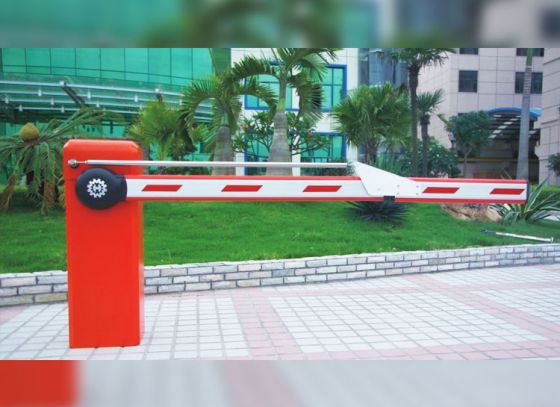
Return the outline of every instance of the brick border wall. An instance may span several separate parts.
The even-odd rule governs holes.
[[[472,269],[487,267],[497,267],[545,264],[560,262],[560,244],[519,245],[428,251],[395,252],[318,257],[295,259],[234,262],[221,262],[145,267],[145,294],[168,293],[248,287],[311,283],[344,280],[370,278],[403,274]],[[20,274],[0,274],[0,306],[63,301],[67,300],[67,275],[63,270]]]

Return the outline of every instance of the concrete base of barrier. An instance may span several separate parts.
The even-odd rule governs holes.
[[[560,263],[560,244],[529,244],[445,250],[378,253],[303,258],[293,259],[231,262],[220,262],[174,265],[152,266],[145,267],[145,294],[172,293],[218,289],[314,283],[369,278],[406,274],[514,266]],[[0,274],[0,306],[66,301],[67,297],[67,276],[65,271],[48,271],[43,272],[12,274]],[[106,275],[106,284],[112,284],[111,275]]]

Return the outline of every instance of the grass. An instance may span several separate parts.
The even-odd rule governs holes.
[[[451,217],[434,204],[412,204],[406,219],[401,226],[365,222],[354,215],[348,204],[341,202],[149,202],[144,205],[145,239],[145,265],[235,260],[250,260],[408,250],[451,248],[529,243],[523,240],[485,235],[479,231],[484,228],[560,239],[560,226],[552,222],[508,226],[489,223],[460,221]],[[65,218],[63,211],[55,211],[46,216],[41,215],[36,208],[24,202],[19,193],[14,206],[8,213],[0,214],[0,273],[6,273],[65,269]]]

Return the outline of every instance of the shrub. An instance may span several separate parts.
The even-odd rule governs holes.
[[[394,224],[401,223],[405,218],[408,211],[408,206],[405,204],[388,201],[377,202],[367,201],[359,201],[357,202],[349,202],[354,212],[361,218],[368,221],[393,223]]]
[[[456,154],[437,142],[433,137],[430,137],[428,143],[428,177],[457,177],[460,173],[460,172],[457,166],[457,158]],[[411,173],[411,152],[406,152],[402,159],[401,158],[403,172],[409,176]],[[421,152],[418,152],[418,162],[420,167],[422,167],[422,156]]]
[[[554,154],[549,156],[549,162],[548,166],[550,170],[555,171],[556,175],[560,175],[560,153],[556,154]]]
[[[560,192],[552,193],[545,193],[544,190],[544,182],[537,186],[530,192],[527,204],[503,204],[494,206],[503,218],[503,223],[530,222],[536,222],[545,219],[553,211],[560,211]]]

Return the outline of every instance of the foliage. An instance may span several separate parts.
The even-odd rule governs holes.
[[[361,218],[368,221],[379,222],[385,222],[395,224],[400,224],[405,220],[408,210],[408,206],[405,204],[388,201],[373,202],[371,201],[360,201],[356,202],[349,202],[354,212]]]
[[[436,138],[430,137],[428,138],[427,161],[427,176],[432,177],[456,177],[461,173],[457,167],[457,158],[456,154],[437,142]],[[401,157],[401,162],[404,174],[411,175],[411,151],[409,150]],[[419,152],[418,155],[418,161],[422,167],[423,165],[423,154]]]
[[[475,153],[482,147],[486,145],[490,142],[491,132],[491,128],[494,118],[484,111],[474,111],[454,116],[449,119],[446,125],[446,130],[453,134],[460,150],[462,151],[464,160],[463,167],[463,176],[466,176],[467,159],[470,154]]]
[[[531,222],[537,222],[542,220],[549,216],[550,212],[555,211],[560,211],[560,192],[543,194],[546,181],[531,189],[528,200],[526,204],[507,204],[495,205],[495,207],[502,217],[504,223]]]
[[[556,154],[550,155],[548,161],[549,161],[548,166],[548,168],[556,173],[556,175],[560,175],[560,153]]]
[[[179,116],[180,112],[176,109],[170,107],[162,101],[151,101],[146,104],[137,117],[127,130],[127,134],[141,144],[147,152],[153,153],[157,160],[165,160],[170,157],[174,159],[181,159],[186,154],[195,150],[194,141],[186,130],[185,126],[180,126]]]
[[[386,171],[399,175],[404,176],[408,176],[410,169],[406,167],[403,162],[403,158],[399,156],[391,154],[380,154],[376,161],[375,167],[380,169]]]
[[[398,62],[405,63],[408,71],[408,78],[410,94],[411,112],[411,141],[410,146],[412,150],[412,175],[418,175],[417,154],[417,146],[418,100],[417,94],[418,80],[420,70],[424,67],[432,65],[441,65],[447,58],[447,54],[456,52],[451,48],[400,48],[387,51],[382,51],[383,54]]]
[[[331,114],[337,122],[337,130],[346,135],[349,142],[357,146],[364,146],[366,163],[371,164],[375,163],[379,147],[383,143],[389,148],[403,143],[407,134],[410,117],[410,111],[406,94],[388,82],[382,85],[370,87],[362,85],[357,88],[335,106]]]
[[[22,135],[18,134],[0,138],[0,167],[8,164],[11,170],[8,183],[0,196],[0,210],[8,210],[18,181],[25,175],[28,188],[28,198],[40,203],[41,212],[45,213],[58,205],[64,205],[60,193],[60,185],[62,174],[62,148],[68,139],[82,136],[80,126],[94,126],[101,132],[101,122],[106,116],[105,111],[95,108],[83,108],[64,120],[52,119],[36,132],[31,126],[27,125],[22,128]]]
[[[442,89],[438,89],[433,92],[423,92],[418,94],[418,111],[421,122],[423,116],[432,116],[436,114],[438,110],[439,106],[444,100],[444,93]]]
[[[243,119],[241,125],[242,133],[237,134],[234,138],[234,150],[238,152],[247,152],[251,155],[256,156],[255,147],[258,145],[262,146],[266,151],[270,151],[274,129],[274,122],[269,112],[262,111]],[[316,119],[310,116],[300,116],[292,112],[287,112],[288,132],[288,141],[291,155],[314,151],[322,148],[329,143],[326,137],[316,136],[315,131]]]

